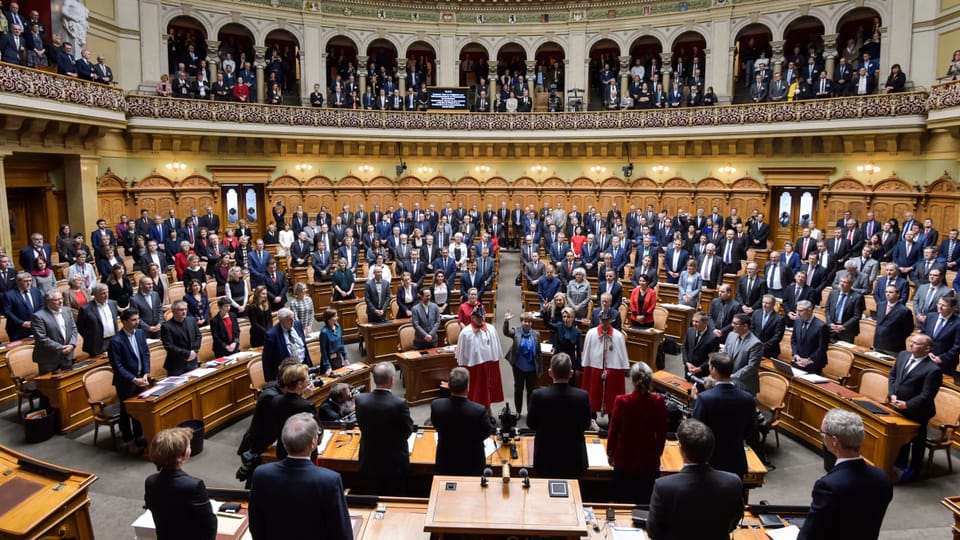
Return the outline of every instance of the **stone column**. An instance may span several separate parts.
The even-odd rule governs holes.
[[[535,102],[535,86],[536,70],[537,64],[536,60],[526,60],[526,81],[529,95],[532,103]]]
[[[5,150],[0,150],[0,246],[10,255],[11,260],[15,260],[12,243],[12,238],[10,226],[10,217],[5,178],[5,174],[4,159],[12,153]]]
[[[97,184],[99,173],[99,158],[94,156],[75,155],[64,157],[64,173],[67,203],[68,221],[74,228],[88,233],[96,229],[96,223],[99,218],[99,208],[97,196]]]
[[[300,102],[302,106],[309,106],[310,102],[309,95],[312,91],[312,85],[304,68],[307,64],[305,60],[306,58],[305,49],[300,48],[296,57],[295,61],[299,63],[299,69],[297,70],[300,74],[299,84]]]
[[[139,47],[131,47],[118,51],[118,56],[124,56],[129,48],[131,56],[136,57],[139,64],[139,90],[144,93],[155,93],[155,87],[161,74],[168,72],[168,56],[167,51],[168,39],[165,29],[160,26],[160,4],[144,1],[133,3],[138,5],[138,20],[131,21],[139,26]],[[127,85],[124,81],[124,89],[134,89],[134,84]],[[130,73],[130,79],[135,79],[137,73]],[[122,72],[129,70],[118,70],[122,79]],[[127,68],[128,64],[122,64]]]
[[[369,60],[369,56],[358,56],[357,62],[358,60],[357,72],[359,80],[360,96],[364,95],[366,91],[369,75],[367,71],[367,63]]]
[[[729,99],[731,104],[736,92],[736,80],[731,76],[726,83],[727,99]],[[737,48],[734,46],[729,47],[728,60],[728,64],[733,66],[733,63],[737,57]],[[718,94],[718,100],[723,99]]]
[[[321,87],[321,91],[324,96],[324,105],[327,106],[328,92],[327,70],[326,68],[328,53],[323,51],[320,55],[320,64],[319,68],[318,81]]]
[[[207,40],[207,56],[206,60],[209,68],[209,73],[206,74],[210,79],[211,84],[216,81],[217,74],[220,70],[220,60],[218,54],[218,50],[220,43],[219,41],[211,40]]]
[[[672,52],[663,52],[661,55],[661,79],[665,93],[668,95],[672,88],[671,84],[672,58]]]
[[[582,73],[583,87],[584,91],[582,101],[583,102],[582,111],[588,111],[592,95],[590,69],[590,62],[589,53],[584,57]]]
[[[407,62],[407,58],[398,58],[397,61],[398,67],[397,71],[398,83],[398,87],[400,91],[401,98],[404,99],[406,95],[406,79],[407,71],[406,73]]]
[[[770,43],[772,53],[773,73],[782,73],[784,60],[785,62],[784,47],[785,41],[781,40],[782,41],[774,41]]]
[[[255,46],[255,59],[254,63],[256,74],[256,96],[255,98],[257,103],[263,103],[265,100],[265,82],[264,71],[266,63],[265,60],[266,47],[262,46]]]
[[[460,74],[461,60],[457,59],[454,63],[454,71],[456,75],[456,82],[455,86],[460,86]],[[466,78],[464,78],[464,82],[466,85]],[[438,80],[441,79],[438,77],[434,77]],[[439,60],[435,63],[439,64]],[[437,75],[439,74],[434,74]]]
[[[832,80],[836,63],[836,59],[838,55],[837,46],[837,41],[839,34],[823,35],[824,45],[825,68],[827,73],[827,77]]]
[[[620,91],[621,109],[625,98],[629,95],[629,87],[631,79],[630,74],[630,65],[631,57],[628,55],[624,56],[619,56],[620,76],[621,80],[620,87]]]
[[[498,60],[488,60],[489,75],[488,78],[488,111],[493,110],[493,105],[495,100],[495,96],[497,92],[498,75],[497,71],[498,67]]]

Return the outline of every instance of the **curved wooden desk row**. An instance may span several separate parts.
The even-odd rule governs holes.
[[[359,451],[361,432],[357,429],[335,432],[319,456],[320,465],[342,473],[359,472]],[[434,475],[437,443],[437,432],[428,426],[411,435],[410,475]],[[525,434],[515,444],[518,458],[510,458],[510,447],[502,446],[491,435],[491,441],[497,442],[497,449],[487,457],[487,463],[498,472],[504,463],[509,463],[516,477],[518,468],[527,468],[532,476],[536,474],[534,460],[534,436]],[[612,468],[607,462],[606,448],[607,440],[592,432],[586,432],[584,437],[590,459],[590,466],[581,480],[606,481],[611,479]],[[767,470],[757,455],[749,448],[745,448],[748,464],[748,473],[744,480],[745,488],[762,487]],[[682,468],[683,464],[677,441],[667,441],[661,459],[661,475],[677,474]]]

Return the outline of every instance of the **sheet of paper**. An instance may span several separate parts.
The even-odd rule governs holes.
[[[786,527],[778,529],[765,529],[764,532],[773,540],[794,540],[798,537],[800,530],[797,526],[791,525]]]
[[[409,436],[407,441],[408,447],[408,453],[412,455],[415,443],[417,437],[417,433],[415,432]]]
[[[355,371],[366,368],[366,364],[360,363],[352,363],[347,366],[346,367],[352,371]]]
[[[498,445],[494,439],[488,438],[484,442],[484,449],[485,457],[489,458],[493,454],[497,451]]]
[[[322,436],[321,440],[318,445],[318,453],[322,454],[325,450],[329,442],[333,437],[336,431],[332,429],[325,429]]]
[[[807,372],[801,369],[795,367],[791,367],[792,372],[794,377],[800,377],[804,376],[808,374]]]
[[[137,395],[139,398],[144,399],[169,388],[176,385],[166,384],[159,384]]]
[[[198,368],[184,374],[185,377],[199,378],[218,371],[214,368]]]
[[[609,463],[605,447],[599,443],[586,443],[588,462],[588,467],[605,467],[609,466]]]
[[[609,529],[611,532],[611,538],[614,540],[647,540],[649,538],[644,530],[636,528],[616,527],[612,527]]]
[[[857,346],[853,343],[843,341],[839,341],[834,344],[836,345],[844,348],[851,349]]]
[[[797,377],[803,379],[815,384],[830,382],[830,379],[817,374],[805,373]]]
[[[553,345],[550,343],[541,343],[541,352],[544,353],[552,354],[553,352]]]

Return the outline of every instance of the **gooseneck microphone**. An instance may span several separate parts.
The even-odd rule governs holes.
[[[494,473],[490,467],[485,467],[482,472],[481,483],[481,487],[487,487],[489,481],[489,477]]]

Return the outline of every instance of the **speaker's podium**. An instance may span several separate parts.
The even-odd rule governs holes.
[[[574,480],[531,479],[529,488],[524,487],[522,479],[513,477],[507,484],[499,477],[490,477],[488,485],[483,488],[480,477],[434,476],[424,528],[434,539],[508,536],[525,537],[578,538],[588,535],[578,481]]]

